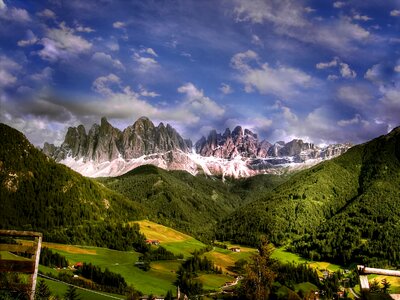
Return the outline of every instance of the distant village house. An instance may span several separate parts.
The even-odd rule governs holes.
[[[230,251],[235,252],[241,252],[241,249],[238,247],[233,247],[229,249]]]
[[[160,241],[158,240],[148,240],[150,239],[146,240],[146,243],[150,245],[159,245],[160,243]]]

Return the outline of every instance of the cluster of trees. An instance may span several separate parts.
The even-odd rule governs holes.
[[[344,275],[339,271],[328,275],[321,281],[318,276],[317,272],[307,264],[297,264],[293,263],[283,264],[271,258],[273,247],[264,237],[259,247],[259,252],[251,257],[251,261],[245,265],[243,261],[235,267],[239,267],[243,268],[243,280],[236,294],[239,299],[297,299],[299,300],[307,297],[306,292],[302,290],[295,291],[295,285],[301,283],[307,282],[312,284],[316,287],[316,291],[321,292],[324,299],[332,299],[336,294],[341,284]],[[349,284],[353,285],[357,282],[349,278]]]
[[[108,220],[100,222],[88,222],[81,225],[58,228],[53,228],[45,233],[45,239],[60,243],[71,244],[91,245],[101,247],[105,247],[116,250],[125,251],[135,250],[139,252],[143,252],[147,251],[149,247],[146,243],[146,238],[140,231],[139,225],[135,223],[131,224],[124,224],[120,222],[112,222]]]
[[[150,248],[148,251],[144,252],[143,256],[139,257],[141,261],[148,261],[169,260],[183,259],[183,254],[180,254],[176,255],[170,251],[161,246],[160,246],[155,249]]]
[[[49,248],[45,247],[41,249],[39,264],[50,267],[56,267],[61,268],[70,266],[69,265],[69,263],[65,256],[52,252]]]
[[[177,279],[175,283],[181,290],[185,294],[189,296],[198,295],[203,292],[203,285],[195,278],[199,276],[200,272],[222,274],[222,269],[214,265],[214,263],[206,257],[201,258],[199,255],[195,254],[194,256],[189,258],[181,264],[177,272]]]
[[[79,268],[77,273],[90,280],[102,286],[103,290],[107,290],[109,292],[120,294],[124,294],[127,290],[128,285],[123,277],[119,274],[109,271],[107,267],[103,272],[100,267],[95,266],[90,263],[83,263],[83,267]]]

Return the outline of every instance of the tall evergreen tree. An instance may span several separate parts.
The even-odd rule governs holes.
[[[80,298],[78,296],[76,287],[75,287],[71,285],[70,285],[67,290],[67,291],[64,296],[65,298],[65,300],[80,300]]]
[[[173,300],[174,299],[173,296],[171,289],[170,291],[169,289],[165,297],[165,300]]]
[[[36,300],[47,300],[50,298],[51,294],[51,292],[48,286],[44,280],[42,280],[44,279],[40,280],[36,288],[35,297]]]
[[[262,238],[258,253],[252,256],[252,261],[246,267],[246,274],[243,280],[241,288],[241,296],[246,299],[252,299],[259,300],[268,299],[276,275],[272,269],[273,260],[271,258],[273,248],[271,244],[269,244],[268,239]]]

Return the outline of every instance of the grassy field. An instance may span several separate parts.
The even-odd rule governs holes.
[[[232,273],[226,267],[233,266],[236,261],[243,259],[249,260],[251,256],[257,252],[257,250],[253,248],[245,247],[234,244],[224,243],[228,249],[218,248],[220,247],[214,247],[212,251],[206,253],[205,256],[210,259],[214,261],[217,266],[222,268],[223,272]],[[233,247],[239,247],[241,251],[239,252],[233,252],[229,249]]]
[[[145,235],[147,239],[155,240],[159,240],[161,245],[167,249],[175,254],[182,254],[186,257],[189,257],[195,250],[199,250],[206,245],[199,241],[188,235],[182,233],[173,229],[153,222],[146,220],[135,222],[139,224],[141,232]]]
[[[145,294],[152,294],[162,296],[169,290],[175,291],[175,287],[173,283],[176,279],[176,272],[182,262],[178,260],[174,261],[159,261],[151,263],[151,269],[146,272],[134,266],[134,263],[139,259],[140,254],[134,251],[126,252],[94,247],[66,245],[50,243],[44,243],[43,246],[47,247],[63,255],[68,259],[70,263],[83,262],[91,263],[104,269],[107,268],[111,271],[121,274],[127,282]],[[248,260],[253,254],[257,253],[257,249],[240,246],[228,243],[224,243],[228,249],[224,249],[215,246],[213,250],[204,254],[208,258],[212,260],[217,266],[222,268],[224,274],[203,274],[197,279],[203,283],[205,289],[214,291],[219,289],[225,282],[233,280],[233,274],[227,269],[240,259],[244,259]],[[175,254],[182,253],[185,257],[189,257],[194,251],[204,248],[204,244],[189,236],[168,227],[145,220],[138,222],[141,232],[149,239],[159,240],[161,245]],[[320,272],[326,269],[332,272],[337,270],[341,267],[339,266],[324,262],[311,262],[306,260],[295,254],[288,252],[283,248],[276,248],[273,253],[272,257],[282,262],[308,263]],[[40,266],[41,272],[56,272],[58,271]],[[229,250],[232,247],[240,247],[241,252],[233,252]],[[308,290],[308,287],[303,286],[302,289]]]
[[[323,270],[327,270],[330,272],[335,272],[342,268],[341,266],[327,262],[323,262],[311,261],[305,259],[296,254],[289,252],[286,251],[284,247],[279,247],[281,248],[275,248],[274,253],[273,251],[272,257],[284,263],[308,263],[311,267],[316,269],[319,275],[322,275],[321,271]]]
[[[232,281],[234,280],[231,276],[220,274],[203,274],[198,277],[198,279],[203,285],[204,290],[209,291],[220,291],[219,287],[223,286],[225,282]]]
[[[107,268],[111,271],[122,275],[129,284],[146,294],[165,295],[168,290],[176,290],[172,283],[175,281],[175,273],[180,263],[176,261],[161,262],[153,263],[150,270],[146,272],[134,266],[134,264],[138,259],[140,254],[134,251],[128,252],[112,250],[103,248],[63,245],[57,244],[44,243],[45,246],[65,256],[70,263],[83,262],[91,263],[104,269]]]
[[[400,277],[387,276],[383,275],[377,275],[371,274],[373,275],[368,275],[368,279],[370,283],[371,282],[375,279],[380,283],[380,287],[383,279],[386,278],[386,279],[391,285],[390,289],[390,293],[395,294],[400,294]]]
[[[107,294],[108,293],[101,292],[101,294],[105,294],[104,296],[99,294],[84,290],[78,288],[77,291],[78,297],[83,300],[105,300],[116,299],[114,298],[108,297],[105,295],[109,295],[118,298],[123,299],[127,298],[121,295]],[[60,282],[56,282],[48,279],[39,278],[38,280],[42,280],[43,279],[49,287],[53,295],[56,296],[63,297],[67,290],[68,289],[68,285]]]

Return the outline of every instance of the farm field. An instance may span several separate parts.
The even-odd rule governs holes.
[[[165,295],[168,290],[172,290],[175,294],[175,287],[173,283],[176,279],[176,273],[182,261],[178,260],[170,261],[157,261],[151,263],[151,269],[146,272],[134,266],[134,263],[139,260],[140,253],[132,251],[128,252],[112,250],[103,248],[84,246],[65,245],[50,243],[44,243],[43,246],[51,249],[63,255],[68,259],[70,263],[83,262],[91,263],[104,269],[107,268],[111,271],[122,275],[128,283],[145,294]],[[248,259],[258,251],[254,248],[246,247],[225,242],[227,249],[216,247],[203,255],[212,260],[217,266],[222,268],[223,274],[201,274],[198,279],[204,286],[204,290],[217,291],[226,281],[233,281],[233,274],[227,267],[233,266],[235,262],[241,259]],[[199,250],[207,246],[192,237],[170,228],[150,221],[145,220],[137,222],[140,227],[140,231],[145,235],[147,239],[158,240],[162,246],[175,254],[183,253],[185,258],[189,257],[195,250]],[[308,263],[311,267],[316,268],[321,276],[324,269],[332,272],[337,271],[340,266],[324,262],[320,262],[308,261],[293,253],[287,252],[283,246],[274,250],[272,257],[284,263],[292,262],[297,263]],[[42,272],[56,272],[58,271],[40,266]],[[234,252],[228,249],[233,247],[240,247],[240,252]]]
[[[137,289],[146,294],[165,295],[168,290],[176,290],[172,283],[175,281],[175,272],[181,263],[174,261],[169,261],[153,263],[151,269],[146,272],[134,266],[140,255],[139,253],[133,251],[127,252],[94,247],[78,246],[44,243],[45,246],[66,257],[68,261],[72,264],[79,262],[84,262],[91,263],[104,269],[107,268],[111,271],[122,275],[128,284],[132,285]]]
[[[185,258],[191,256],[195,250],[199,250],[207,246],[201,242],[190,236],[168,227],[146,220],[133,222],[139,224],[141,233],[145,235],[147,239],[158,240],[163,247],[172,252],[176,255],[179,254],[183,254]]]
[[[341,266],[327,262],[311,261],[308,260],[303,258],[298,255],[297,254],[286,251],[284,247],[278,247],[280,248],[275,248],[274,253],[273,251],[272,257],[284,263],[306,263],[310,265],[310,267],[315,268],[320,276],[321,275],[322,275],[321,271],[323,270],[327,270],[330,272],[335,272],[339,270],[339,269],[343,269]]]
[[[108,294],[103,292],[100,293],[105,295],[100,295],[100,294],[77,288],[77,294],[80,299],[85,300],[108,300],[117,298],[124,299],[125,299],[125,297],[121,295]],[[66,292],[68,288],[68,285],[63,283],[54,281],[48,279],[40,278],[37,280],[44,280],[50,289],[53,295],[61,297],[63,297]]]

